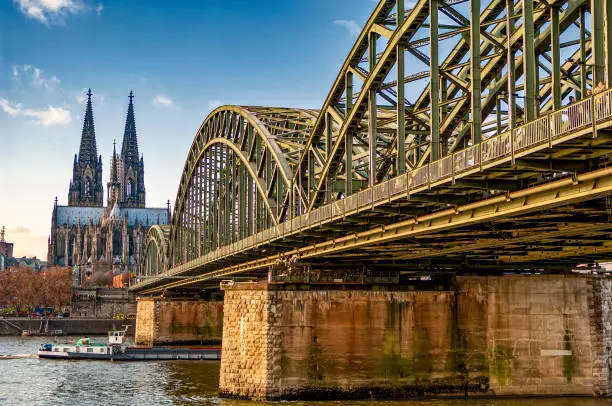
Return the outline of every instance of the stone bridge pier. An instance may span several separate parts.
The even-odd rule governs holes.
[[[221,341],[223,326],[223,301],[220,296],[216,298],[202,299],[185,298],[143,297],[137,298],[137,313],[135,339],[137,345],[154,346],[152,345],[205,344],[218,345]]]
[[[222,396],[253,399],[388,398],[435,395],[481,396],[544,395],[609,395],[611,386],[610,357],[612,342],[612,280],[600,277],[576,275],[515,275],[482,277],[460,276],[452,279],[446,284],[419,284],[342,286],[298,284],[239,283],[225,287],[220,392]]]

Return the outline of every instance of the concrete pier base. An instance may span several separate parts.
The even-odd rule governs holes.
[[[328,286],[240,283],[225,287],[223,345],[220,382],[221,396],[253,399],[392,398],[435,395],[442,396],[608,395],[612,386],[609,361],[612,345],[612,280],[579,275],[522,275],[487,277],[458,277],[448,287],[382,286]]]
[[[147,297],[137,299],[137,311],[135,341],[136,345],[144,345],[148,346],[159,345],[186,344],[220,344],[223,327],[223,302],[219,300],[183,300],[171,298]]]

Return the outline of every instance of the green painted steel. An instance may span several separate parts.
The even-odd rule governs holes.
[[[429,0],[430,6],[430,93],[430,103],[431,103],[429,124],[431,133],[431,160],[437,160],[440,156],[440,135],[439,96],[440,71],[439,64],[439,51],[438,47],[439,43],[438,20],[438,0]]]
[[[524,93],[524,101],[525,121],[530,121],[535,119],[537,115],[536,98],[537,76],[537,67],[535,51],[534,16],[534,11],[533,0],[522,0],[522,14],[523,22],[522,26],[523,36],[523,61]]]
[[[471,85],[470,92],[472,108],[471,114],[472,128],[472,138],[473,144],[477,144],[481,142],[481,129],[482,125],[481,108],[481,69],[480,58],[481,54],[480,16],[480,0],[470,0],[470,65]]]
[[[551,61],[552,59],[551,68],[552,91],[553,109],[557,109],[561,107],[561,101],[562,97],[561,92],[561,82],[560,59],[560,41],[559,18],[559,8],[554,5],[551,9]]]
[[[604,5],[604,0],[591,0],[591,10],[597,10],[600,12],[591,13],[592,36],[591,44],[593,59],[593,86],[596,86],[600,82],[605,81],[604,72],[605,74],[605,56],[604,52],[606,48],[604,42],[605,25],[604,18],[605,14]]]

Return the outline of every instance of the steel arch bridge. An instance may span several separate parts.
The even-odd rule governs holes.
[[[191,283],[171,278],[221,277],[217,270],[228,270],[223,275],[260,269],[291,256],[305,259],[307,250],[332,240],[334,245],[351,234],[393,226],[452,208],[458,214],[463,206],[486,199],[504,196],[572,176],[572,180],[606,166],[609,150],[607,128],[608,91],[593,97],[588,89],[612,83],[612,63],[609,58],[612,43],[612,0],[571,1],[495,0],[488,1],[420,0],[407,10],[403,0],[381,0],[364,26],[340,70],[320,110],[242,106],[220,106],[208,116],[196,134],[185,163],[167,241],[157,229],[149,233],[143,274],[160,276],[137,284],[133,289],[144,292]],[[612,202],[601,203],[605,189],[596,188],[580,200],[599,202],[586,212],[606,214]],[[507,236],[510,231],[498,231],[491,218],[482,221],[488,235]],[[498,263],[504,259],[489,252],[479,257],[488,264]],[[398,202],[391,189],[405,191],[404,200]],[[571,94],[582,102],[564,108]],[[405,261],[425,257],[421,254],[398,256]],[[431,251],[434,246],[412,241],[416,247]],[[377,191],[388,197],[388,204],[379,203]],[[563,214],[549,213],[550,218],[563,218]],[[521,244],[521,256],[530,250]],[[569,185],[560,183],[556,193]],[[425,183],[427,188],[413,192]],[[519,227],[518,221],[506,227]]]

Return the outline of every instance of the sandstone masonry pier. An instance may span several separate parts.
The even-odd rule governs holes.
[[[509,275],[481,277],[459,276],[446,285],[415,286],[408,284],[393,286],[320,286],[299,284],[238,283],[225,287],[223,345],[220,382],[221,396],[252,399],[389,398],[436,395],[478,396],[537,395],[609,395],[611,387],[609,361],[612,344],[612,318],[610,314],[612,280],[598,277],[571,275]]]
[[[151,297],[137,299],[137,312],[135,341],[136,345],[145,345],[149,346],[158,345],[187,344],[219,344],[221,340],[223,316],[223,302],[219,300],[203,300]]]

